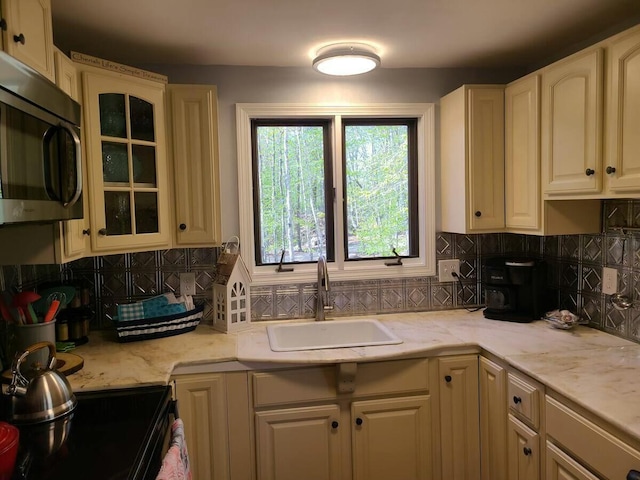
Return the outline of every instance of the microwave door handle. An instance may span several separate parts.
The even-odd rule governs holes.
[[[80,138],[71,125],[61,121],[60,127],[67,131],[71,136],[74,143],[75,150],[76,170],[76,185],[74,194],[69,202],[64,203],[63,206],[66,208],[73,206],[78,200],[82,193],[82,151]]]
[[[46,130],[43,136],[43,167],[44,183],[48,196],[52,199],[61,202],[61,200],[52,183],[51,174],[51,161],[49,145],[58,128],[59,127],[53,126]],[[60,168],[58,164],[58,172]]]

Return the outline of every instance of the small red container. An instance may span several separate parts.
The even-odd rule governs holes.
[[[11,478],[15,465],[19,443],[19,431],[17,427],[5,422],[0,422],[0,480],[8,480]]]

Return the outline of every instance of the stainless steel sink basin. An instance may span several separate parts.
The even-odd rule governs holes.
[[[345,320],[273,325],[267,327],[267,331],[271,350],[276,351],[293,351],[381,345],[398,344],[403,341],[399,338],[377,320],[373,319],[359,319],[355,320]]]

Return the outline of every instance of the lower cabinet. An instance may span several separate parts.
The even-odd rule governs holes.
[[[229,480],[227,405],[226,396],[225,373],[211,374],[186,375],[176,378],[176,394],[180,418],[184,421],[186,442],[189,453],[191,470],[194,480]]]
[[[508,424],[508,463],[509,479],[514,480],[538,480],[540,477],[540,439],[539,434],[511,415],[509,415]]]
[[[550,442],[547,442],[546,455],[546,480],[598,480],[598,477],[592,474],[559,448]]]
[[[479,392],[480,426],[481,472],[482,480],[508,480],[507,447],[507,414],[508,408],[505,401],[507,388],[507,373],[505,368],[487,358],[481,357],[479,361]]]

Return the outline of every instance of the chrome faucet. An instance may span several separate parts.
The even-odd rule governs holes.
[[[315,321],[325,321],[325,312],[333,310],[333,305],[329,303],[330,289],[330,285],[326,260],[324,256],[319,256],[318,261],[317,296],[316,309],[316,314]]]

